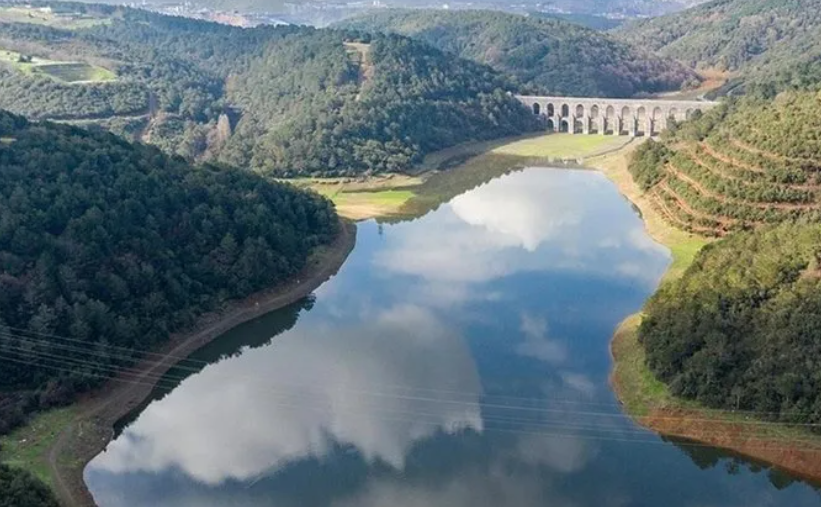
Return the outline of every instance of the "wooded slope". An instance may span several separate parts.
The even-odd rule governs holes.
[[[794,224],[790,223],[735,234],[705,248],[680,280],[664,285],[646,306],[639,336],[646,350],[648,366],[675,394],[715,408],[752,411],[755,418],[810,425],[821,423],[821,340],[818,333],[821,322],[821,227],[817,223]]]
[[[18,422],[24,411],[69,401],[74,393],[94,385],[137,357],[141,350],[150,350],[168,339],[170,333],[189,327],[201,313],[219,308],[225,300],[239,298],[288,279],[304,266],[312,248],[332,241],[339,226],[332,204],[322,197],[238,169],[208,165],[194,167],[155,148],[131,144],[111,134],[46,123],[31,123],[20,117],[0,111],[0,370],[0,391],[16,391],[8,403],[0,403],[0,431]]]
[[[785,92],[773,100],[750,96],[715,109],[666,136],[661,142],[644,144],[635,154],[630,169],[638,183],[649,191],[660,211],[676,226],[703,234],[723,235],[730,231],[795,219],[816,220],[821,218],[821,137],[821,96],[816,92]]]
[[[94,25],[70,29],[26,23],[3,23],[0,8],[0,46],[34,57],[79,60],[115,71],[117,79],[113,82],[68,84],[20,70],[20,64],[0,62],[0,106],[36,118],[83,120],[83,125],[97,124],[132,139],[145,141],[185,157],[225,160],[260,171],[282,175],[309,174],[351,174],[407,169],[428,152],[465,141],[482,140],[527,132],[537,127],[535,119],[506,92],[517,91],[515,84],[486,67],[405,38],[302,27],[264,27],[244,29],[188,19],[163,16],[133,9],[71,4],[62,7],[102,21]]]
[[[550,94],[580,96],[626,97],[641,93],[671,90],[695,82],[695,75],[683,66],[622,43],[603,33],[558,19],[531,17],[492,11],[391,10],[343,21],[340,26],[364,31],[398,33],[426,42],[444,51],[488,65],[517,79],[520,84],[531,90]]]
[[[761,82],[777,81],[784,87],[788,87],[793,80],[809,73],[821,77],[821,0],[716,0],[682,12],[626,24],[614,30],[613,34],[621,40],[679,60],[693,67],[716,68],[734,73],[738,81]]]

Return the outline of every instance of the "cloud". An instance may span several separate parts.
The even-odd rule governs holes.
[[[585,375],[576,373],[564,372],[560,374],[564,384],[574,391],[582,394],[588,398],[592,398],[596,391],[596,385]]]
[[[547,324],[546,319],[533,316],[523,312],[520,317],[521,319],[521,330],[525,338],[516,348],[516,352],[520,355],[537,359],[548,363],[555,364],[563,362],[567,357],[567,348],[560,342],[547,338]]]
[[[596,447],[581,437],[576,437],[568,435],[543,435],[533,434],[523,436],[517,441],[515,449],[516,459],[520,462],[535,465],[547,466],[557,472],[568,474],[580,471],[594,458],[598,451]]]
[[[524,178],[517,174],[512,174],[457,197],[451,201],[450,206],[454,213],[466,223],[486,230],[488,234],[496,238],[499,245],[520,247],[529,252],[535,252],[542,243],[563,229],[578,225],[582,220],[583,207],[567,193],[563,191],[562,185],[557,185],[555,175],[548,171],[535,172],[531,177]],[[549,203],[550,211],[546,212],[545,203]]]
[[[476,285],[523,272],[569,271],[638,280],[642,283],[656,283],[669,259],[667,250],[647,236],[639,218],[625,205],[623,199],[602,175],[588,171],[534,169],[507,175],[457,197],[425,219],[425,228],[403,223],[385,235],[385,245],[373,258],[374,267],[386,276],[406,275],[436,286],[448,304],[457,304],[460,298],[475,297]]]
[[[215,485],[230,479],[247,480],[275,472],[292,461],[327,455],[336,443],[355,447],[368,461],[381,461],[401,470],[410,445],[439,431],[456,432],[466,428],[481,431],[480,384],[473,360],[460,334],[442,324],[431,312],[411,305],[387,310],[363,322],[362,327],[302,326],[276,339],[271,345],[207,367],[203,372],[186,380],[167,397],[150,405],[135,422],[92,463],[89,469],[114,473],[153,472],[176,469],[202,483]],[[456,400],[446,392],[462,393]]]

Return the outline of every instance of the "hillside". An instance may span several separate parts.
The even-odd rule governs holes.
[[[628,23],[617,28],[613,33],[618,39],[681,61],[693,67],[721,69],[733,72],[747,80],[763,82],[775,80],[789,84],[784,75],[794,73],[796,68],[809,65],[815,68],[813,72],[816,76],[821,75],[821,0],[716,0],[682,12],[652,19]]]
[[[526,88],[550,94],[581,96],[626,97],[637,94],[673,90],[695,82],[694,74],[677,63],[657,57],[619,42],[600,32],[558,19],[529,17],[490,11],[473,11],[389,10],[345,21],[339,26],[362,31],[399,33],[425,42],[447,52],[485,64],[513,76]]]
[[[75,393],[92,387],[123,366],[133,364],[140,352],[162,345],[173,332],[189,328],[202,313],[219,309],[227,300],[241,298],[284,281],[302,269],[314,248],[335,238],[339,223],[331,203],[322,197],[236,169],[207,165],[192,167],[177,157],[168,157],[153,147],[130,144],[113,135],[48,123],[34,123],[0,111],[0,370],[0,434],[21,421],[26,412],[69,402]]]
[[[684,126],[661,142],[645,144],[637,151],[630,168],[636,181],[649,192],[661,212],[676,226],[704,234],[723,235],[730,231],[794,219],[816,220],[821,218],[821,148],[818,137],[821,126],[821,96],[815,92],[785,92],[772,101],[761,98],[749,97],[709,112],[699,119]]]
[[[222,157],[233,164],[250,166],[258,170],[286,175],[310,173],[332,175],[403,170],[422,160],[424,154],[470,140],[483,140],[512,135],[538,128],[532,115],[512,97],[503,92],[509,86],[502,77],[486,67],[445,54],[429,46],[399,36],[377,36],[370,42],[354,43],[341,31],[315,31],[294,38],[271,48],[252,70],[236,77],[228,91],[228,98],[244,113],[235,132],[223,151]]]
[[[783,224],[735,234],[705,249],[680,280],[663,286],[647,305],[638,336],[645,349],[649,368],[675,395],[696,400],[709,407],[753,411],[762,419],[817,426],[821,421],[821,345],[817,331],[821,325],[821,227],[817,223],[810,225]]]
[[[141,140],[187,158],[217,159],[280,175],[311,174],[349,174],[407,169],[428,152],[465,141],[480,140],[522,133],[536,128],[535,120],[505,91],[515,91],[515,86],[488,68],[397,36],[364,36],[354,33],[298,27],[264,27],[245,29],[119,7],[61,4],[65,15],[60,22],[72,28],[57,28],[55,19],[47,23],[21,23],[0,7],[0,48],[7,56],[0,64],[0,106],[34,118],[59,119],[87,126],[97,125],[134,140]],[[71,62],[105,70],[107,79],[71,83],[30,71],[30,63],[20,61],[20,55],[37,63],[47,60],[65,68]]]

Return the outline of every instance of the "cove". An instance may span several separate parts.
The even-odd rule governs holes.
[[[634,424],[621,410],[609,387],[609,340],[618,322],[638,310],[657,285],[671,259],[667,250],[651,240],[630,204],[603,175],[592,171],[530,168],[499,177],[453,198],[422,217],[392,224],[361,223],[356,247],[338,275],[319,288],[313,297],[238,327],[179,364],[162,379],[149,402],[122,423],[118,437],[85,470],[86,483],[100,507],[173,506],[546,506],[820,506],[821,498],[814,487],[789,476],[710,447],[666,440]]]

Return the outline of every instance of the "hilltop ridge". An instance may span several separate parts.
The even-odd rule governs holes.
[[[530,17],[499,12],[474,10],[468,11],[412,10],[392,9],[343,21],[338,27],[363,31],[396,33],[417,39],[450,53],[488,65],[499,71],[515,77],[518,83],[530,91],[551,94],[583,96],[622,97],[672,90],[697,83],[697,77],[692,71],[677,63],[622,43],[603,33],[558,19]]]

